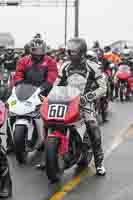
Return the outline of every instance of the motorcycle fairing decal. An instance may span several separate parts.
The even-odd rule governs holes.
[[[17,101],[15,100],[14,100],[10,102],[10,106],[12,107],[16,105]]]
[[[65,119],[65,115],[67,111],[67,108],[68,106],[64,104],[50,104],[48,108],[48,119],[56,119],[54,120],[59,119],[64,120]]]

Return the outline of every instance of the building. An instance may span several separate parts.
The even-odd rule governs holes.
[[[11,33],[7,32],[0,32],[0,47],[4,47],[2,46],[6,47],[9,46],[13,46],[14,47],[15,46],[15,42],[14,38]]]

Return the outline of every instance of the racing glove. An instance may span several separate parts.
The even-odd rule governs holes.
[[[41,95],[46,96],[47,96],[52,88],[52,84],[47,81],[46,81],[41,85],[40,90],[41,88]]]

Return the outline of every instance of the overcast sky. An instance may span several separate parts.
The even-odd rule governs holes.
[[[80,35],[86,38],[88,42],[98,39],[102,42],[108,42],[121,39],[125,39],[132,40],[133,38],[133,0],[80,0]],[[7,32],[11,32],[14,36],[16,40],[16,46],[22,46],[31,39],[36,32],[40,32],[45,35],[47,42],[52,45],[55,46],[64,42],[64,8],[31,8],[5,8],[1,7],[0,10],[0,31]],[[72,8],[70,8],[68,13],[69,17],[68,22],[68,38],[73,36],[74,30],[74,13]]]

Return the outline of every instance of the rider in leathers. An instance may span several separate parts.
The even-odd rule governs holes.
[[[43,96],[47,96],[47,95],[51,89],[53,84],[57,77],[57,67],[56,63],[53,59],[46,55],[46,46],[45,42],[42,41],[40,42],[39,43],[33,40],[31,43],[30,50],[31,54],[20,59],[17,64],[16,69],[15,82],[15,86],[16,86],[23,83],[31,84],[37,87],[39,87]],[[43,141],[43,132],[42,134],[43,127],[43,123],[44,122],[40,123],[40,119],[36,119],[36,125],[38,130],[40,130],[40,142]],[[12,124],[14,121],[14,119],[12,119]]]
[[[69,39],[67,46],[67,50],[69,61],[68,61],[63,64],[61,69],[59,73],[59,76],[55,83],[57,85],[63,86],[67,84],[67,80],[71,75],[75,74],[79,74],[86,78],[86,84],[84,88],[83,95],[85,102],[84,107],[87,108],[94,99],[102,97],[106,92],[106,85],[102,77],[100,70],[98,70],[99,65],[93,62],[89,61],[85,59],[85,55],[87,51],[87,45],[85,40],[80,38],[74,38],[70,40]],[[96,174],[100,176],[104,176],[106,172],[104,167],[103,164],[104,155],[102,147],[101,136],[101,132],[94,114],[94,112],[92,117],[89,116],[91,115],[84,111],[83,116],[85,121],[86,127],[90,137],[92,145],[94,155],[96,170]],[[88,95],[88,99],[86,98]],[[91,88],[91,93],[90,91]]]
[[[0,63],[4,63],[4,65],[5,69],[9,70],[9,72],[17,70],[16,69],[16,65],[18,58],[19,60],[19,56],[16,52],[15,54],[15,51],[13,47],[7,47],[5,50],[5,52],[1,58],[0,61]]]

